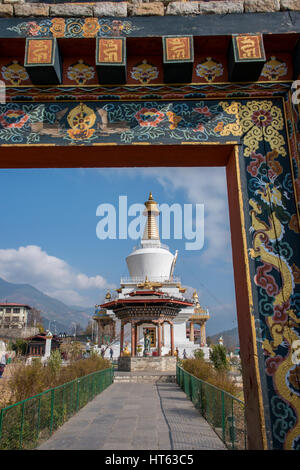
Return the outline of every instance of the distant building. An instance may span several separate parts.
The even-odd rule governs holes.
[[[30,338],[26,338],[28,342],[27,356],[31,356],[36,357],[44,356],[46,351],[46,346],[47,334],[49,333],[41,333]],[[57,335],[53,335],[52,337],[51,344],[51,352],[55,350],[60,348],[60,345],[62,341]]]
[[[24,328],[27,324],[28,314],[31,309],[31,307],[27,305],[18,303],[5,302],[0,304],[0,328],[11,329],[20,329]]]

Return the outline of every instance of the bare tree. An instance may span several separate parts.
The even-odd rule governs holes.
[[[40,331],[44,331],[43,323],[43,319],[41,315],[41,311],[35,308],[31,308],[31,310],[29,310],[27,324],[30,327],[35,327],[39,328]]]

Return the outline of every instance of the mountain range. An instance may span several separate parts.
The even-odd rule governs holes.
[[[226,348],[231,350],[236,348],[239,347],[239,340],[238,329],[237,327],[232,329],[224,331],[223,331],[217,334],[209,336],[210,339],[213,344],[218,344],[218,340],[222,335],[223,341],[223,343]]]
[[[94,311],[94,307],[83,308],[78,306],[69,306],[57,299],[50,297],[34,287],[28,284],[17,284],[8,282],[0,278],[0,302],[16,302],[26,304],[41,311],[44,327],[52,329],[55,327],[57,331],[74,333],[74,323],[79,324],[83,327],[86,327]],[[223,342],[227,349],[233,349],[239,346],[238,328],[234,328],[210,336],[211,342],[216,345],[221,335],[223,338]]]
[[[45,294],[32,286],[28,284],[17,284],[8,282],[0,278],[0,302],[13,302],[26,304],[41,311],[44,327],[48,328],[50,324],[50,330],[55,325],[57,332],[63,331],[70,332],[76,328],[71,324],[73,323],[79,324],[85,328],[93,313],[94,307],[89,307],[85,308],[73,306],[68,306],[62,302]]]

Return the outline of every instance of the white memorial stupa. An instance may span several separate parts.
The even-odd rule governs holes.
[[[130,277],[121,278],[115,299],[111,300],[111,296],[107,294],[106,298],[109,302],[96,307],[94,319],[98,324],[98,346],[103,348],[104,328],[113,327],[116,339],[105,352],[105,357],[109,357],[109,350],[112,346],[114,359],[120,356],[120,327],[121,321],[113,310],[113,306],[121,302],[129,301],[135,296],[137,303],[141,297],[147,300],[147,305],[151,306],[151,297],[155,303],[157,298],[174,302],[178,305],[182,302],[182,309],[178,308],[172,319],[173,327],[173,348],[179,352],[179,356],[183,358],[184,350],[187,357],[194,357],[193,351],[202,349],[207,359],[209,355],[209,349],[205,343],[205,323],[209,317],[209,312],[200,307],[197,294],[190,301],[183,296],[187,289],[181,286],[180,278],[174,277],[174,270],[178,253],[172,254],[167,246],[161,243],[156,219],[160,212],[151,192],[145,204],[144,215],[147,217],[143,236],[139,245],[127,256],[126,261]],[[162,323],[161,330],[157,335],[157,329],[153,323],[139,324],[135,338],[134,354],[141,355],[144,347],[144,336],[146,328],[151,334],[151,353],[155,355],[159,335],[161,356],[170,354],[172,341],[170,329]],[[123,333],[121,349],[122,351],[124,341],[126,354],[131,352],[131,325],[127,323]],[[193,326],[197,323],[201,324],[201,333],[200,342],[197,342],[196,331]]]

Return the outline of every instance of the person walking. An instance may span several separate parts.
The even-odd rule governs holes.
[[[110,356],[111,362],[113,359],[113,350],[114,349],[110,348]]]
[[[183,359],[187,359],[187,356],[185,348],[183,351]]]

